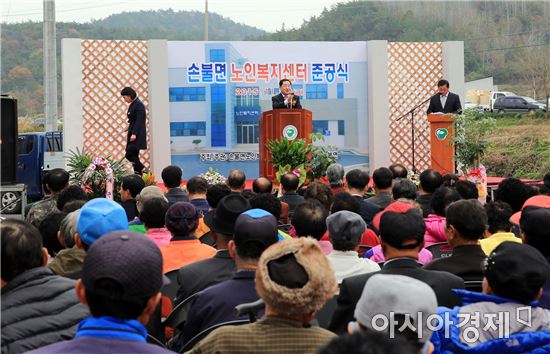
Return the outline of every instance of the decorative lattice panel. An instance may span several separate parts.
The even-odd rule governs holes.
[[[83,118],[83,148],[93,156],[103,157],[110,156],[116,160],[122,159],[125,153],[126,141],[127,112],[128,104],[124,102],[120,94],[121,89],[126,86],[132,87],[147,109],[148,105],[148,50],[146,41],[84,40],[81,43],[83,72],[82,90]],[[141,150],[141,160],[148,168],[150,157],[149,150]],[[150,147],[149,115],[147,111],[147,142]]]
[[[393,163],[402,163],[409,169],[413,167],[413,143],[411,129],[411,120],[410,115],[397,122],[398,118],[405,114],[418,104],[435,93],[437,88],[437,81],[442,78],[442,43],[388,42],[388,77],[390,124],[390,158]],[[426,113],[428,102],[414,112],[414,141],[415,149],[414,155],[415,167],[419,172],[430,167],[430,129]]]

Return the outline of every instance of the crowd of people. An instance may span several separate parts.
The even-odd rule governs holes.
[[[302,188],[293,172],[282,175],[278,185],[264,176],[254,180],[248,190],[244,171],[231,170],[225,184],[210,185],[201,176],[193,176],[184,183],[182,169],[171,165],[162,170],[163,184],[147,186],[137,173],[121,178],[120,201],[89,197],[80,186],[70,185],[70,174],[61,168],[49,171],[43,178],[44,199],[33,204],[24,221],[9,219],[0,221],[1,249],[1,353],[293,353],[550,353],[550,172],[542,184],[532,185],[511,177],[500,182],[492,200],[480,200],[476,184],[429,168],[420,174],[418,187],[401,164],[378,168],[371,173],[358,169],[346,170],[336,163],[326,170],[327,183],[315,181]],[[163,322],[178,317],[167,326]]]

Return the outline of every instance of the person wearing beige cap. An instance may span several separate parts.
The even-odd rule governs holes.
[[[168,202],[163,191],[160,187],[156,186],[147,186],[142,189],[140,193],[136,197],[136,206],[137,214],[141,213],[143,210],[144,203],[149,200],[156,199],[161,199]],[[136,217],[135,219],[129,222],[129,230],[134,231],[145,234],[146,232],[145,227],[140,219]]]
[[[331,265],[314,238],[299,238],[285,240],[272,245],[262,253],[256,273],[256,291],[265,304],[265,317],[258,322],[239,326],[225,326],[217,329],[196,345],[190,353],[230,353],[234,354],[257,353],[273,354],[314,353],[337,335],[320,327],[313,327],[309,325],[315,314],[335,293],[337,286]]]

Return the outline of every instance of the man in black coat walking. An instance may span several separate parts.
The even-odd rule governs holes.
[[[146,134],[146,112],[143,104],[133,89],[129,87],[125,87],[121,92],[121,95],[126,103],[129,103],[127,114],[128,119],[127,140],[127,144],[125,157],[132,163],[135,174],[142,174],[144,167],[139,158],[139,151],[147,148]]]

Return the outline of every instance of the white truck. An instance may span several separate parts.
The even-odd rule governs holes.
[[[494,103],[498,97],[507,96],[517,96],[515,93],[506,91],[499,91],[477,90],[469,90],[466,95],[466,108],[477,108],[484,111],[488,111],[492,112],[493,110]]]

